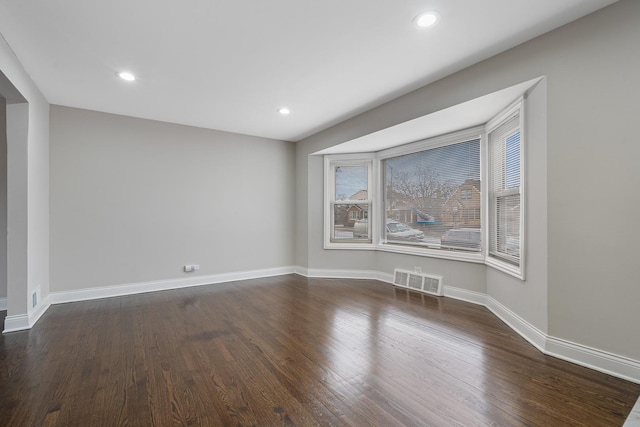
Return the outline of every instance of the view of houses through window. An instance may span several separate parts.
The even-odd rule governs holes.
[[[521,250],[523,246],[522,189],[522,160],[521,120],[522,100],[518,100],[487,125],[461,131],[374,153],[329,156],[325,158],[327,175],[326,248],[365,248],[364,243],[370,243],[372,248],[415,254],[423,253],[428,256],[477,261],[480,254],[486,263],[518,277],[524,277]],[[484,195],[481,183],[481,177],[487,180]],[[482,163],[481,170],[481,152],[488,154]],[[484,220],[482,212],[488,212],[488,217]],[[355,243],[351,247],[344,243]]]
[[[448,145],[384,159],[380,163],[383,173],[384,224],[381,237],[386,243],[427,247],[437,249],[478,252],[481,248],[480,230],[481,224],[480,145],[480,138],[475,138]],[[369,165],[336,164],[333,168],[333,188],[332,241],[371,241],[371,234],[369,179]]]
[[[392,233],[387,229],[386,240],[392,243],[418,245],[450,250],[479,251],[481,247],[480,236],[481,219],[480,150],[480,138],[390,158],[383,160],[385,213],[387,224],[399,222],[420,233],[411,233],[407,230],[401,234]]]
[[[333,208],[333,227],[332,240],[370,240],[369,211],[370,206],[368,190],[369,174],[369,165],[364,165],[336,165],[334,169],[334,178],[335,182]],[[355,230],[356,224],[359,230]]]

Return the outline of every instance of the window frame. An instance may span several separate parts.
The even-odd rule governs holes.
[[[324,155],[324,170],[325,174],[324,187],[324,249],[371,250],[483,264],[525,281],[526,245],[525,225],[526,221],[526,113],[524,96],[520,96],[500,113],[482,125],[401,145],[376,152]],[[398,244],[385,241],[385,177],[382,169],[383,161],[391,158],[468,141],[480,138],[480,165],[481,195],[479,212],[480,216],[481,247],[479,252],[469,252],[447,251],[427,247]],[[491,169],[489,153],[489,133],[516,114],[519,114],[520,149],[520,258],[518,266],[497,258],[490,256],[489,249],[491,233],[496,232],[490,212],[489,174]],[[360,166],[368,164],[368,201],[340,201],[340,203],[369,204],[369,220],[370,240],[332,240],[335,197],[335,166]]]
[[[480,140],[480,159],[481,181],[482,182],[483,161],[482,157],[483,145],[485,140],[484,125],[482,125],[430,138],[380,151],[375,155],[375,162],[380,172],[378,179],[379,193],[375,194],[380,199],[379,204],[375,209],[378,213],[384,211],[384,188],[384,174],[382,170],[382,164],[384,160],[405,155],[412,154],[478,139]],[[483,244],[480,251],[474,252],[451,251],[435,249],[427,247],[406,245],[386,241],[384,232],[385,224],[381,221],[377,225],[379,237],[374,243],[377,250],[396,253],[425,256],[435,258],[454,260],[476,263],[484,263]],[[485,239],[484,219],[481,217],[481,242]],[[481,210],[484,203],[481,198]],[[381,217],[380,213],[377,218]]]
[[[526,110],[524,98],[521,96],[486,124],[487,142],[485,156],[487,160],[486,177],[485,182],[487,203],[484,212],[489,222],[487,227],[488,235],[484,242],[486,257],[485,264],[496,269],[525,281],[526,245],[526,191],[526,125],[525,116]],[[507,254],[490,252],[490,241],[493,237],[497,238],[498,228],[496,215],[493,214],[493,202],[497,203],[489,188],[489,177],[493,170],[493,165],[489,164],[490,160],[490,145],[489,134],[511,119],[518,115],[518,128],[520,135],[520,181],[519,190],[509,189],[500,192],[500,196],[504,197],[519,194],[520,198],[519,237],[520,257],[517,265],[508,260],[514,260]]]
[[[347,249],[370,250],[374,249],[375,228],[373,222],[376,217],[375,208],[372,197],[375,193],[374,164],[374,154],[364,153],[362,154],[324,155],[324,162],[325,177],[324,188],[324,249]],[[335,211],[334,207],[338,204],[369,205],[367,218],[369,222],[369,239],[343,239],[339,240],[333,239],[335,222],[334,219]],[[347,166],[366,166],[367,170],[368,200],[337,200],[335,192],[335,175],[336,167],[344,167]]]

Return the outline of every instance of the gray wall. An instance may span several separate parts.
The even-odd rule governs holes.
[[[640,38],[640,1],[625,0],[568,25],[388,103],[299,142],[297,146],[296,165],[300,183],[297,188],[297,264],[307,267],[386,269],[399,262],[397,255],[322,250],[322,169],[318,159],[308,157],[309,153],[418,117],[539,76],[546,76],[546,91],[534,101],[546,104],[547,114],[534,119],[547,128],[536,136],[540,143],[527,164],[537,168],[529,180],[528,208],[527,281],[522,282],[485,267],[486,273],[480,274],[476,265],[458,263],[456,285],[472,290],[485,288],[488,295],[551,336],[640,360],[640,341],[634,339],[640,319],[637,303],[640,299],[640,264],[635,260],[640,233],[634,222],[640,215],[640,198],[636,197],[640,181],[637,167],[640,145],[634,142],[635,124],[640,111],[635,95],[640,93],[638,42]],[[612,212],[620,212],[619,220],[610,220]]]
[[[7,100],[7,222],[8,235],[7,250],[7,274],[8,316],[5,322],[14,321],[21,327],[35,319],[25,319],[27,314],[38,308],[30,305],[32,292],[39,288],[44,301],[49,291],[49,105],[39,90],[5,41],[0,36],[0,92]]]
[[[294,260],[294,143],[285,142],[56,106],[51,107],[51,287],[53,292],[213,274],[293,266]],[[182,265],[200,263],[201,270],[196,273],[183,273]]]
[[[545,78],[528,93],[525,102],[525,130],[524,135],[526,160],[524,172],[525,188],[525,281],[518,280],[493,268],[486,268],[487,294],[514,312],[544,333],[548,333],[548,281],[547,196],[547,79]]]
[[[554,336],[606,350],[640,360],[640,341],[638,337],[640,289],[639,283],[640,271],[637,250],[640,234],[637,220],[640,216],[640,173],[638,167],[640,151],[635,128],[640,112],[637,96],[640,92],[640,24],[640,1],[626,0],[582,20],[579,24],[561,29],[554,38],[544,38],[540,44],[541,48],[555,51],[549,62],[556,64],[549,80],[549,144],[548,148],[549,214],[549,327]]]
[[[0,96],[0,228],[1,232],[0,237],[0,298],[7,298],[7,158],[6,99]]]

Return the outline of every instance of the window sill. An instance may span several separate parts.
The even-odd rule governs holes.
[[[336,243],[332,242],[324,244],[324,249],[331,250],[355,250],[378,251],[441,259],[455,261],[483,264],[523,281],[525,280],[524,273],[521,268],[490,257],[486,257],[479,253],[449,252],[445,252],[426,248],[412,247],[382,243],[378,244],[366,243]]]
[[[479,253],[471,253],[448,251],[447,252],[433,249],[407,246],[384,243],[377,244],[367,243],[336,243],[333,242],[324,244],[324,249],[331,250],[374,250],[386,252],[410,255],[441,259],[474,263],[485,263],[485,258]]]
[[[487,257],[485,261],[486,265],[516,278],[523,281],[525,280],[523,271],[521,267],[510,264],[491,257]]]
[[[350,242],[344,241],[346,242],[325,242],[324,249],[331,250],[375,250],[377,247],[370,242],[364,242],[360,243],[356,242]]]
[[[377,245],[376,249],[381,251],[395,253],[404,254],[450,260],[477,263],[484,263],[484,257],[479,253],[449,251],[445,251],[434,249],[415,247],[389,244],[387,243],[382,243]]]

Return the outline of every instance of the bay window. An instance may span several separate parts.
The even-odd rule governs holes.
[[[523,279],[524,213],[523,99],[520,99],[484,125],[372,153],[325,155],[325,249],[369,249],[481,263],[486,264]]]

